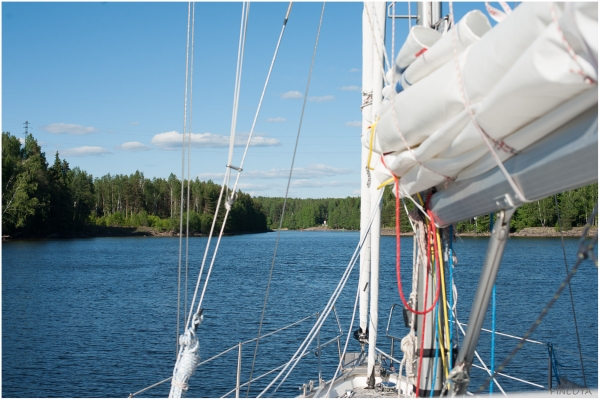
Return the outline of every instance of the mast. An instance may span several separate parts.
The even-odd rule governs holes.
[[[369,134],[369,128],[373,120],[372,115],[372,92],[373,84],[372,80],[373,58],[373,42],[371,32],[369,26],[369,17],[367,14],[367,5],[365,2],[362,17],[363,33],[362,52],[363,50],[362,73],[362,131],[363,136]],[[360,316],[359,339],[363,351],[367,336],[369,296],[371,237],[369,232],[360,253],[360,299],[359,312]],[[369,150],[361,145],[361,162],[360,166],[361,176],[361,218],[360,222],[361,238],[365,233],[370,218],[371,210],[371,201],[369,189],[371,173],[366,168]]]
[[[421,342],[423,342],[423,357],[421,363],[420,381],[417,383],[418,397],[430,397],[431,395],[433,377],[435,376],[435,381],[433,385],[433,396],[437,397],[441,394],[443,375],[441,357],[437,364],[436,372],[434,369],[436,352],[440,352],[440,346],[436,344],[435,336],[436,316],[434,310],[424,315],[417,315],[417,349],[421,349]],[[434,268],[427,272],[427,265],[420,265],[418,269],[418,288],[417,293],[418,310],[425,310],[431,307],[435,299],[435,290],[436,284],[434,280]],[[441,16],[441,2],[423,2],[418,4],[417,12],[418,16],[417,21],[420,26],[432,27],[434,23],[438,21]],[[428,287],[427,296],[425,296],[425,290],[426,284]],[[425,332],[422,331],[425,326]],[[420,263],[421,257],[418,258]],[[426,257],[430,256],[428,253]]]
[[[379,273],[380,234],[381,228],[381,203],[379,203],[371,228],[370,271],[370,295],[369,344],[367,375],[367,386],[370,390],[375,387],[375,370],[376,348],[378,317]],[[384,40],[385,30],[386,2],[373,2],[365,4],[371,11],[370,16],[372,25],[369,26],[370,34],[374,36],[376,41],[373,51],[372,83],[373,87],[372,105],[373,117],[377,118],[376,110],[380,109],[383,99],[383,55],[385,51],[385,44]],[[369,190],[372,208],[378,197],[378,192],[377,188],[379,184],[372,175]]]

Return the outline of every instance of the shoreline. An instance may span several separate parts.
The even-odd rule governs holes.
[[[2,241],[37,239],[68,239],[83,238],[106,237],[176,237],[179,235],[173,231],[169,231],[163,232],[150,227],[115,227],[93,226],[80,232],[69,235],[29,236],[19,236],[15,237],[3,236]],[[530,227],[525,228],[518,232],[513,232],[508,236],[515,237],[560,237],[561,233],[557,231],[552,227]],[[305,228],[290,231],[315,232],[358,232],[357,230],[345,229],[336,229],[321,226],[317,227]],[[583,234],[584,227],[575,227],[562,233],[564,237],[579,237]],[[457,234],[458,237],[490,237],[490,232],[484,232],[475,234],[471,232],[466,232]],[[395,228],[381,228],[381,236],[395,236]],[[276,232],[277,230],[268,229],[267,231],[261,232],[245,232],[224,234],[224,236],[230,236],[246,234],[252,234],[272,232]],[[594,236],[598,231],[598,227],[592,226],[588,232],[588,236]],[[190,237],[206,237],[207,235],[199,233],[190,232]],[[400,236],[413,236],[413,232],[402,232]],[[281,230],[290,230],[286,228]]]

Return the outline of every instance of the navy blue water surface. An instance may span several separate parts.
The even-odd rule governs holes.
[[[170,376],[175,359],[178,264],[178,238],[148,237],[144,238],[105,238],[3,242],[2,247],[2,397],[123,397]],[[224,237],[203,304],[205,318],[199,330],[203,360],[256,335],[277,233]],[[262,333],[267,333],[322,310],[343,273],[359,238],[358,232],[307,232],[283,231]],[[510,238],[498,278],[497,331],[522,336],[566,276],[560,238]],[[586,260],[572,282],[588,386],[597,388],[598,354],[598,269]],[[531,339],[553,343],[563,372],[574,382],[583,383],[568,291],[564,292]],[[454,246],[459,262],[454,271],[459,292],[458,316],[466,324],[488,238],[460,238]],[[192,379],[188,397],[219,397],[236,387],[237,348],[222,357],[201,366]],[[254,377],[283,364],[294,354],[314,322],[315,318],[261,341]],[[395,237],[382,237],[379,331],[384,331],[391,305],[400,302],[395,279]],[[547,346],[528,343],[505,370],[506,374],[547,386]],[[304,358],[274,396],[281,397],[298,396],[300,385],[318,377],[318,359],[313,352]],[[348,330],[358,281],[358,264],[337,304],[344,333]],[[190,238],[189,286],[188,305],[192,295],[207,238]],[[402,238],[404,293],[410,293],[412,238]],[[323,378],[330,379],[336,367],[337,349],[335,342],[323,350]],[[498,365],[518,342],[513,339],[497,336],[496,357]],[[254,344],[243,346],[242,382],[248,379]],[[505,378],[498,379],[506,391],[532,390],[536,388]],[[331,316],[322,330],[321,343],[334,338],[337,327]],[[490,334],[482,332],[479,350],[485,362],[489,363]],[[577,239],[565,239],[569,266],[575,262]],[[169,382],[143,394],[147,397],[166,397],[169,391]],[[407,334],[398,311],[391,328],[400,338]],[[249,395],[256,396],[275,375],[271,375],[253,384]],[[472,391],[486,378],[480,370],[473,370]],[[390,342],[381,333],[377,347],[389,352]],[[358,347],[353,338],[349,349],[356,351]],[[489,313],[484,327],[491,328]],[[395,354],[402,357],[397,344]]]

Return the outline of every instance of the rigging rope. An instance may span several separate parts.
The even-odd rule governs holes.
[[[183,199],[184,177],[185,155],[185,141],[187,117],[187,108],[189,75],[189,71],[190,33],[191,3],[190,1],[188,4],[188,18],[187,27],[186,50],[185,84],[184,97],[184,116],[182,142],[182,162],[181,185],[180,210],[179,244],[178,267],[178,283],[177,306],[176,340],[176,356],[179,352],[180,318],[181,288],[182,249],[182,236],[183,214]]]
[[[191,140],[193,116],[192,109],[193,111],[193,75],[194,53],[195,11],[195,2],[192,5],[192,22],[191,45],[190,77],[190,111],[189,115],[190,121],[188,131],[188,142],[187,146],[188,152],[188,163],[187,178],[188,182],[187,191],[187,207],[186,234],[185,275],[184,294],[184,317],[187,313],[188,283],[189,257],[189,231],[190,209],[190,186],[191,178],[190,180],[191,158]]]
[[[495,363],[495,344],[496,322],[496,285],[495,281],[492,290],[492,321],[491,350],[490,372],[494,375]],[[494,218],[494,214],[490,212],[489,219],[489,230],[491,234],[493,230]],[[493,384],[494,383],[490,382],[489,390],[490,394],[493,394]]]
[[[230,136],[230,142],[227,165],[228,167],[225,173],[227,186],[229,187],[230,170],[229,166],[232,166],[233,156],[233,152],[235,144],[235,140],[237,121],[237,117],[239,105],[239,96],[241,85],[241,79],[243,68],[243,60],[244,56],[248,16],[250,6],[249,2],[244,2],[242,11],[243,15],[240,28],[240,35],[238,47],[238,55],[236,69],[236,77],[234,95],[234,102],[233,106]]]
[[[254,353],[248,382],[246,397],[248,397],[257,355],[258,351],[260,334],[261,334],[268,297],[273,274],[274,267],[280,236],[285,210],[285,206],[287,201],[289,187],[292,174],[293,164],[293,160],[288,180],[282,213],[280,220],[275,247],[274,253],[271,266],[262,310]],[[268,76],[270,76],[275,59],[286,27],[293,3],[290,2],[287,9],[283,24],[269,71]],[[259,110],[265,93],[269,78],[267,78],[259,104]],[[251,135],[252,135],[258,115],[257,113],[251,129]],[[243,156],[241,165],[243,165],[248,146],[247,146]],[[300,132],[300,128],[298,131],[296,145]],[[294,152],[293,159],[295,159],[296,151],[295,147]],[[236,179],[235,185],[237,185],[238,180]],[[303,115],[302,113],[301,120],[302,122]],[[240,174],[238,173],[238,179]]]
[[[437,377],[437,367],[439,355],[438,348],[439,350],[438,342],[439,320],[438,318],[438,322],[436,325],[434,344],[434,349],[435,355],[433,371],[433,378],[431,384],[430,396],[428,397],[432,398],[434,393],[436,379]],[[438,304],[440,303],[436,303],[434,314],[438,314]]]
[[[365,9],[370,28],[375,49],[379,57],[379,59],[383,58],[386,66],[389,71],[390,67],[391,69],[389,60],[386,52],[384,43],[379,43],[383,40],[377,40],[378,38],[382,38],[381,31],[376,18],[374,24],[371,15],[371,11],[369,10],[369,6],[370,2],[365,2]],[[382,72],[382,76],[384,81],[388,84],[384,66],[383,64],[380,64],[380,68]],[[375,28],[377,29],[379,35],[375,35]]]
[[[581,368],[584,385],[584,387],[587,387],[581,344],[578,328],[577,320],[574,302],[571,284],[569,280],[568,284],[569,288],[570,300],[573,313],[574,323],[577,341]],[[556,193],[554,197],[559,229],[561,238],[562,248],[565,265],[565,269],[568,276],[569,271],[567,259],[562,228],[562,223],[559,210]]]
[[[447,302],[446,298],[445,281],[445,275],[444,268],[443,255],[439,230],[436,230],[437,246],[438,253],[440,274],[442,295],[442,305],[444,325],[442,327],[442,332],[444,339],[444,343],[446,344],[441,347],[445,347],[446,350],[450,348],[449,344],[448,329],[449,331],[448,322],[448,313],[446,308]],[[442,352],[442,360],[444,361],[446,376],[447,376],[449,372],[447,362],[446,364],[445,356]]]
[[[357,260],[361,249],[364,244],[369,233],[378,208],[382,200],[384,190],[380,190],[378,198],[374,203],[374,207],[371,211],[371,215],[367,224],[366,229],[363,235],[360,239],[348,264],[339,282],[319,318],[302,343],[296,352],[280,372],[273,380],[257,397],[264,395],[270,388],[281,376],[287,369],[294,360],[296,362],[291,366],[290,370],[282,380],[282,384],[300,360],[295,358],[305,350],[312,342],[323,323],[328,316],[342,291]],[[281,383],[275,390],[280,387]]]
[[[412,308],[410,304],[406,300],[403,293],[402,286],[400,259],[401,250],[400,241],[400,208],[399,183],[398,178],[394,176],[395,181],[396,201],[396,267],[397,283],[399,294],[405,308],[412,313],[419,315],[427,314],[433,310],[438,300],[440,292],[439,269],[438,270],[438,280],[436,286],[436,292],[435,299],[431,307],[422,311],[418,311]],[[431,213],[429,217],[432,222],[433,220],[433,216]],[[435,251],[435,252],[437,256],[437,251]],[[429,264],[427,268],[429,269]]]
[[[452,311],[454,315],[454,319],[456,320],[457,332],[457,341],[459,334],[458,329],[465,337],[465,332],[461,325],[466,325],[459,322],[457,316],[456,307]],[[484,370],[487,372],[489,376],[493,376],[490,370],[482,359],[478,352],[476,350],[474,353],[478,360],[482,365]],[[493,381],[499,389],[501,393],[505,396],[507,396],[505,392],[494,376]],[[451,378],[451,373],[447,379],[444,388],[446,388],[448,383]]]
[[[335,372],[333,376],[328,390],[325,398],[329,398],[330,392],[333,385],[334,379],[337,377],[342,365],[347,349],[350,339],[353,328],[353,324],[355,319],[356,311],[358,303],[360,291],[360,280],[359,280],[352,316],[346,339],[345,345]]]
[[[452,246],[453,236],[453,227],[451,224],[449,227],[448,251],[449,281],[449,285],[451,289],[449,292],[449,309],[450,307],[449,322],[450,325],[449,330],[449,339],[450,343],[449,362],[450,368],[454,367],[453,366],[453,339],[454,321],[453,314],[452,310],[454,309],[454,301],[453,293],[455,288],[454,284],[453,275],[453,250]]]
[[[195,304],[202,276],[215,227],[226,184],[229,178],[229,169],[230,163],[228,163],[215,210],[200,270],[197,281],[186,324],[188,327],[192,319],[193,311],[193,304]],[[243,48],[245,44],[245,32],[247,24],[248,14],[248,5],[245,1],[242,5],[242,14],[240,30],[240,39],[238,47],[238,68],[236,71],[236,85],[234,91],[234,112],[237,117],[237,110],[238,103],[240,80],[238,79],[241,74],[241,67],[242,63],[239,59],[243,57]],[[205,279],[205,285],[197,309],[199,313],[203,298],[212,269],[226,222],[229,210],[229,208],[226,212],[218,239],[207,275]],[[230,149],[231,151],[235,143],[230,138]]]
[[[424,307],[426,306],[428,295],[429,278],[427,276],[431,268],[431,273],[433,274],[432,270],[436,264],[431,262],[431,251],[432,223],[428,225],[428,231],[427,235],[428,239],[427,251],[426,255],[427,261],[425,272],[423,276],[425,280]],[[419,397],[420,385],[420,380],[422,368],[424,347],[424,335],[426,328],[427,317],[423,314],[422,321],[422,329],[420,350],[419,355],[417,379],[417,385],[416,397]],[[435,300],[432,305],[433,309],[439,298],[439,278],[438,281],[438,292]],[[397,227],[397,237],[399,236]],[[397,275],[399,269],[397,267]],[[435,253],[435,246],[434,251]]]

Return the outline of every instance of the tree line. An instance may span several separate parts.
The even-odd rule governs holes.
[[[30,134],[26,136],[23,143],[16,137],[7,132],[2,132],[2,234],[13,236],[33,236],[70,235],[80,232],[90,225],[131,227],[146,226],[162,231],[179,231],[182,182],[172,174],[167,179],[159,178],[147,179],[139,170],[130,175],[107,175],[96,178],[77,167],[71,168],[66,160],[61,160],[58,151],[51,166],[47,161],[45,154],[35,138]],[[185,231],[188,221],[187,203],[189,197],[189,228],[192,232],[206,234],[210,230],[221,186],[210,181],[203,182],[196,180],[183,182],[183,227]],[[261,210],[261,205],[249,195],[238,191],[225,228],[225,233],[267,232],[266,216]],[[216,229],[220,229],[224,219],[225,210],[221,205],[217,218]]]
[[[67,235],[84,230],[88,225],[129,227],[146,226],[162,231],[179,232],[180,215],[183,208],[183,225],[185,231],[188,221],[188,198],[189,202],[189,228],[191,232],[206,234],[210,231],[221,187],[211,181],[183,180],[183,207],[181,200],[182,182],[172,173],[167,179],[159,178],[148,179],[139,171],[129,175],[106,175],[96,178],[77,167],[71,168],[66,160],[61,160],[57,151],[52,166],[48,163],[44,152],[31,134],[22,141],[7,132],[2,132],[2,235],[30,236]],[[510,222],[513,231],[536,226],[559,228],[557,205],[560,215],[560,228],[567,230],[574,226],[584,225],[598,202],[598,183],[590,185],[526,204],[518,208]],[[319,199],[288,199],[282,225],[285,229],[301,229],[324,225],[334,229],[358,230],[360,226],[360,197]],[[279,227],[284,201],[281,197],[253,197],[238,190],[225,229],[226,233],[264,232]],[[395,227],[396,204],[394,195],[389,185],[384,191],[381,222],[383,227]],[[489,215],[484,215],[461,222],[456,225],[457,232],[487,232],[489,228]],[[403,233],[411,230],[406,213],[414,208],[412,201],[406,201],[402,207],[400,220]],[[220,229],[224,218],[225,210],[222,204],[217,215],[216,229]]]
[[[517,231],[529,227],[550,227],[557,229],[569,230],[573,227],[585,225],[594,208],[598,203],[598,183],[557,194],[543,199],[522,205],[515,212],[511,221],[511,231]],[[328,228],[356,230],[360,230],[360,197],[348,197],[341,199],[288,199],[282,227],[289,229],[302,229],[326,224]],[[396,220],[396,201],[391,186],[386,186],[382,200],[381,227],[395,228]],[[284,199],[280,198],[257,197],[267,218],[267,225],[273,229],[278,228]],[[489,215],[483,215],[457,223],[456,227],[457,233],[474,232],[480,233],[489,232]],[[412,231],[407,215],[406,211],[412,211],[415,206],[413,202],[405,199],[400,211],[400,223],[402,232]],[[595,216],[594,225],[599,225]]]

